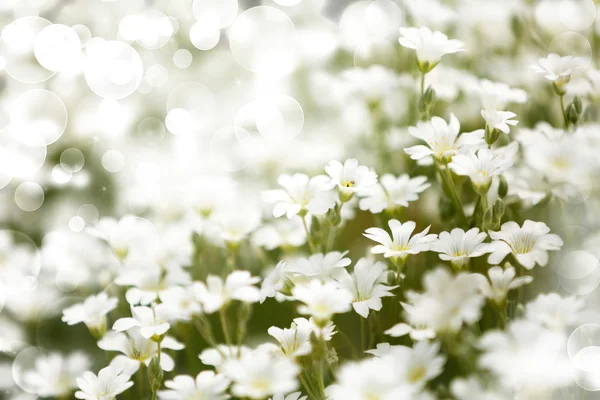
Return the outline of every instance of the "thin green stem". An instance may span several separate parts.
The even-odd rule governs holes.
[[[361,332],[361,352],[364,353],[366,349],[366,335],[365,320],[366,319],[359,315],[358,316],[360,320]]]
[[[569,121],[566,112],[564,104],[564,95],[559,95],[560,105],[563,118],[563,121],[566,129],[570,128],[569,127]]]
[[[157,342],[157,357],[160,365],[161,357],[161,342]]]
[[[309,398],[312,399],[316,398],[311,387],[308,383],[303,374],[304,373],[300,373],[299,376],[299,378],[308,395],[309,395]]]
[[[446,171],[442,172],[442,168],[438,161],[436,161],[436,165],[443,183],[445,183],[449,193],[456,212],[458,221],[461,226],[466,227],[466,219],[463,208],[454,183],[450,169],[446,163],[444,170]]]
[[[480,202],[483,212],[484,215],[488,208],[487,194],[482,194],[481,196],[480,194],[481,204]]]
[[[312,239],[306,220],[306,216],[303,216],[301,217],[306,236],[310,249],[312,253],[316,253],[316,248],[312,240]]]
[[[425,92],[425,77],[426,73],[425,72],[421,72],[420,89],[420,93],[421,97],[423,97]]]
[[[140,364],[138,372],[138,388],[139,398],[140,400],[143,399],[143,370],[144,364],[140,362]]]
[[[231,354],[232,343],[233,343],[230,336],[227,321],[226,311],[226,307],[222,307],[219,311],[219,313],[220,321],[224,336],[227,346],[228,344],[229,351]]]

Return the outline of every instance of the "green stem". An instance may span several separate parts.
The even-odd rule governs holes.
[[[361,333],[361,352],[364,353],[366,349],[366,337],[365,320],[362,316],[358,315],[359,319],[360,319]]]
[[[232,343],[233,343],[230,336],[227,321],[226,311],[226,307],[222,307],[219,311],[219,314],[221,325],[226,343],[228,346],[230,354],[231,353]]]
[[[140,400],[143,399],[143,370],[144,364],[140,362],[140,366],[138,372],[138,386],[139,398]]]
[[[314,243],[313,243],[311,235],[307,225],[306,218],[306,216],[303,216],[301,217],[306,236],[308,244],[312,253],[316,253],[316,249]]]
[[[450,169],[446,163],[445,167],[445,171],[443,172],[438,160],[436,161],[436,165],[442,181],[446,186],[450,195],[452,202],[457,213],[459,225],[466,227],[466,219],[463,208],[454,183]]]
[[[308,383],[303,374],[304,373],[300,373],[299,376],[299,378],[308,395],[309,395],[309,398],[312,399],[316,398],[311,387]]]
[[[421,72],[420,89],[420,91],[421,99],[424,95],[425,91],[425,77],[426,73],[425,72]]]
[[[483,214],[485,214],[488,208],[487,195],[488,194],[482,194],[481,196],[480,194],[481,204],[480,202],[483,212]]]
[[[161,342],[157,342],[157,356],[159,364],[160,364],[161,358]]]
[[[569,121],[566,112],[564,104],[564,95],[559,95],[561,111],[562,111],[563,121],[566,129],[570,128],[569,127]]]

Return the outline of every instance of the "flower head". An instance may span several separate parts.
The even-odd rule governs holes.
[[[468,176],[476,190],[481,193],[486,194],[492,182],[493,177],[501,174],[513,165],[514,161],[514,157],[518,148],[517,142],[506,147],[506,151],[494,151],[487,149],[479,149],[477,152],[471,151],[465,154],[459,154],[454,157],[448,166],[458,175]]]
[[[350,310],[352,299],[352,295],[346,290],[331,282],[323,283],[318,280],[312,280],[309,284],[295,286],[292,290],[292,294],[295,299],[303,303],[298,309],[299,313],[313,316],[318,323],[327,323],[335,313],[344,313]]]
[[[116,321],[113,326],[113,330],[119,332],[126,331],[135,327],[139,327],[140,334],[146,339],[162,337],[170,327],[170,325],[167,321],[167,309],[164,304],[160,304],[152,308],[144,306],[131,307],[131,311],[132,317],[121,318]]]
[[[455,228],[450,232],[441,232],[436,240],[432,243],[432,251],[440,253],[439,258],[446,261],[450,261],[455,268],[460,269],[465,266],[469,259],[473,257],[479,257],[487,252],[487,245],[483,243],[487,236],[486,232],[480,232],[478,228],[472,228],[466,232],[460,228]]]
[[[437,234],[428,234],[430,226],[418,234],[412,235],[416,226],[415,222],[409,221],[402,224],[397,220],[393,219],[388,222],[392,235],[391,236],[384,230],[380,228],[370,228],[365,231],[364,236],[380,244],[375,246],[370,250],[374,254],[383,254],[385,258],[398,258],[403,261],[410,255],[430,250],[432,243],[436,238]]]
[[[116,308],[118,302],[117,298],[109,298],[105,291],[96,295],[90,296],[82,303],[74,305],[64,310],[63,313],[62,321],[67,323],[69,325],[74,325],[83,322],[92,331],[97,332],[101,336],[104,332],[106,328],[106,314]]]
[[[368,210],[372,213],[379,213],[386,209],[392,209],[396,207],[408,207],[409,202],[415,201],[419,199],[419,194],[431,186],[427,181],[426,176],[419,176],[412,178],[406,174],[396,177],[390,174],[386,174],[381,177],[379,184],[374,186],[369,190],[363,193],[359,204],[361,210]]]
[[[414,27],[400,29],[401,36],[398,42],[403,46],[410,49],[416,50],[419,68],[424,74],[431,71],[439,62],[444,55],[465,51],[463,42],[455,39],[449,39],[444,33],[437,31],[433,31],[426,27],[418,28]]]
[[[512,253],[520,264],[527,269],[531,269],[537,264],[544,267],[548,262],[548,251],[559,251],[563,244],[562,240],[558,235],[549,233],[550,229],[545,223],[526,220],[521,227],[516,222],[510,221],[503,224],[499,232],[489,231],[489,235],[495,241],[490,244],[490,251],[491,253],[487,260],[491,264],[498,264],[503,260],[506,255]]]
[[[194,290],[198,299],[202,304],[205,312],[210,314],[220,309],[232,300],[236,300],[249,303],[257,302],[260,297],[260,290],[253,285],[259,282],[260,278],[254,277],[247,271],[234,271],[228,275],[224,283],[222,278],[214,275],[209,275],[206,280],[206,284],[197,281],[194,285]]]
[[[132,386],[134,382],[130,381],[131,376],[112,366],[108,366],[100,370],[97,376],[89,371],[84,372],[82,376],[75,379],[80,390],[75,393],[75,397],[79,399],[90,400],[112,400]]]
[[[35,361],[34,368],[23,372],[22,379],[29,389],[28,391],[33,391],[38,395],[44,397],[56,397],[67,396],[77,387],[76,378],[88,370],[91,365],[91,361],[84,353],[76,352],[64,357],[58,353],[52,353],[40,356]]]
[[[307,319],[301,318],[296,318],[292,323],[290,328],[283,328],[283,329],[273,326],[268,329],[268,333],[278,341],[284,354],[293,359],[293,358],[309,354],[311,350],[310,336],[313,330]],[[301,322],[295,320],[304,320]]]
[[[494,129],[497,129],[507,134],[511,131],[509,125],[514,126],[518,124],[518,121],[513,119],[516,115],[515,113],[508,111],[499,111],[494,108],[490,108],[488,109],[482,109],[481,114],[485,121],[486,121],[486,125]]]
[[[499,266],[493,266],[488,271],[489,280],[482,275],[476,275],[480,281],[479,288],[482,294],[496,305],[500,306],[504,305],[509,291],[533,282],[533,277],[529,276],[522,276],[515,279],[516,273],[515,268],[509,265],[503,268]]]
[[[584,62],[581,58],[570,56],[561,56],[555,53],[551,53],[545,58],[541,58],[538,60],[538,64],[531,66],[535,71],[544,74],[545,78],[551,81],[560,87],[568,82],[573,71],[583,68]]]
[[[355,193],[361,193],[373,187],[377,182],[377,174],[366,166],[358,164],[358,159],[347,159],[343,164],[335,160],[330,161],[328,165],[325,166],[325,170],[331,179],[331,183],[336,185],[339,189],[341,195],[350,197]]]
[[[472,132],[459,135],[460,128],[460,124],[457,118],[451,113],[449,123],[439,117],[433,117],[430,121],[424,122],[418,122],[416,127],[409,127],[409,133],[416,138],[424,141],[427,145],[417,145],[403,150],[414,160],[420,160],[426,157],[433,157],[441,162],[449,162],[458,152],[465,152],[470,149],[475,149],[481,147],[484,143],[484,130],[480,129]]]
[[[168,390],[159,391],[158,395],[161,400],[197,399],[208,400],[225,400],[231,397],[225,393],[230,383],[228,378],[220,374],[216,374],[212,371],[202,371],[194,378],[188,375],[179,375],[170,380],[165,381],[165,386]]]

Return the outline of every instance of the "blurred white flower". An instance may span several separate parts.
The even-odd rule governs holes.
[[[353,295],[352,306],[357,313],[364,318],[368,317],[370,309],[377,311],[381,310],[382,306],[382,297],[395,296],[390,291],[398,286],[387,286],[387,266],[382,262],[373,262],[365,258],[361,258],[355,265],[353,273],[349,274],[347,270],[343,269],[338,269],[333,273],[334,277],[340,284],[344,288]]]
[[[515,221],[510,221],[503,224],[499,232],[491,231],[487,232],[494,241],[490,244],[490,251],[491,253],[487,260],[491,264],[499,264],[507,255],[512,253],[520,264],[527,269],[532,269],[537,263],[541,266],[546,266],[548,262],[548,251],[559,251],[563,244],[562,240],[558,235],[549,233],[550,229],[545,223],[526,220],[521,228]]]
[[[206,285],[202,282],[194,282],[193,289],[198,299],[202,304],[205,312],[210,314],[220,309],[228,304],[232,300],[236,300],[249,303],[257,302],[260,297],[260,291],[254,285],[260,281],[260,278],[254,277],[247,271],[234,271],[228,275],[224,283],[221,277],[213,275],[209,275],[206,280]]]
[[[390,174],[385,174],[380,179],[379,183],[363,193],[359,203],[361,210],[367,210],[373,213],[379,213],[386,209],[392,209],[398,206],[408,207],[409,202],[415,201],[419,199],[419,194],[431,186],[427,181],[427,177],[423,176],[419,176],[412,178],[407,174],[403,174],[397,178]]]
[[[518,148],[518,144],[514,142],[510,145],[508,145],[506,151],[494,151],[487,149],[480,149],[476,152],[470,151],[465,154],[457,154],[448,165],[456,175],[468,176],[478,192],[485,194],[488,190],[494,176],[500,175],[514,164],[514,157]]]
[[[110,297],[104,292],[87,297],[84,302],[74,305],[63,310],[62,321],[70,325],[74,325],[83,322],[91,331],[96,332],[101,336],[106,331],[106,315],[117,307],[118,299],[114,297]]]
[[[584,60],[578,57],[570,56],[561,56],[555,53],[551,53],[545,58],[540,58],[537,64],[531,66],[537,72],[544,74],[545,78],[553,82],[559,86],[566,84],[568,82],[573,71],[580,69],[584,67]]]
[[[534,321],[549,329],[561,331],[577,322],[580,317],[585,302],[575,296],[563,297],[556,293],[550,293],[546,294],[540,294],[537,298],[526,305],[526,310],[525,317],[529,320]]]
[[[518,121],[513,119],[516,115],[515,113],[508,111],[499,111],[494,108],[487,108],[481,110],[481,114],[485,121],[486,121],[486,125],[494,129],[497,129],[507,134],[510,133],[510,129],[509,125],[514,126],[518,124]]]
[[[392,235],[391,236],[384,230],[380,228],[368,228],[363,235],[380,244],[373,247],[370,251],[374,254],[383,254],[385,258],[398,258],[403,261],[410,255],[430,250],[433,242],[437,236],[436,234],[428,234],[430,226],[426,228],[421,232],[412,236],[412,234],[417,224],[411,220],[401,224],[398,220],[392,219],[388,223]]]
[[[148,305],[159,298],[161,292],[171,286],[178,285],[185,285],[191,283],[191,278],[189,274],[180,267],[176,266],[171,267],[165,271],[161,268],[157,266],[149,266],[145,267],[133,267],[123,269],[115,281],[116,285],[127,286],[133,286],[126,291],[126,298],[129,304],[134,305],[140,304],[144,305]]]
[[[79,399],[90,400],[108,400],[115,399],[117,395],[121,394],[134,384],[130,380],[131,376],[113,367],[109,366],[100,370],[97,376],[89,371],[84,372],[81,377],[75,379],[80,390],[75,393],[75,397]]]
[[[279,176],[278,183],[283,189],[268,190],[262,192],[262,200],[268,203],[275,204],[273,214],[276,218],[285,215],[290,218],[299,213],[303,210],[316,215],[320,215],[324,214],[335,205],[335,196],[331,189],[330,179],[323,175],[320,175],[310,178],[306,174],[297,173],[293,175],[283,174]]]
[[[437,31],[433,31],[426,27],[417,28],[412,27],[408,28],[400,28],[400,32],[401,36],[398,42],[403,46],[410,49],[416,50],[420,72],[426,73],[432,70],[439,62],[444,55],[465,51],[463,42],[455,39],[449,39],[444,33]]]
[[[417,160],[432,156],[440,162],[449,162],[457,153],[481,147],[484,143],[484,130],[480,129],[469,133],[463,133],[459,135],[460,128],[460,124],[457,118],[451,113],[449,123],[439,117],[433,117],[430,121],[422,122],[418,122],[416,127],[409,127],[409,133],[416,138],[425,141],[427,145],[419,145],[403,149],[412,159]]]
[[[424,292],[420,293],[412,291],[406,291],[407,303],[402,303],[407,318],[411,326],[426,327],[433,330],[437,333],[446,332],[458,332],[463,324],[472,324],[479,320],[484,301],[484,297],[478,293],[478,279],[471,274],[461,273],[454,276],[444,268],[437,268],[434,270],[426,273],[423,279]]]
[[[149,339],[159,338],[169,330],[170,326],[167,315],[167,308],[162,303],[152,307],[140,306],[135,307],[131,305],[131,313],[132,317],[119,318],[113,325],[113,330],[118,332],[127,331],[133,328],[139,328],[139,331],[143,338]]]
[[[334,314],[345,313],[351,309],[352,296],[347,290],[340,288],[334,283],[331,282],[323,283],[318,280],[312,280],[309,284],[295,286],[292,290],[292,294],[296,300],[305,304],[298,306],[298,313],[313,316],[319,325],[329,322]]]
[[[292,323],[290,328],[283,328],[283,329],[273,326],[268,329],[268,333],[279,342],[281,349],[286,356],[293,359],[297,357],[310,354],[311,350],[310,335],[313,330],[307,320],[302,318],[307,323],[299,323],[295,321],[301,318],[296,318]]]
[[[531,283],[533,281],[533,277],[529,276],[521,276],[515,279],[516,271],[514,267],[509,265],[504,268],[498,266],[494,266],[489,269],[487,274],[490,280],[482,275],[477,274],[479,281],[479,289],[484,296],[497,305],[500,306],[504,305],[509,291]]]
[[[91,367],[91,361],[88,356],[80,352],[76,352],[66,356],[57,353],[53,353],[39,356],[35,361],[34,369],[24,371],[22,377],[24,383],[39,396],[46,397],[55,397],[68,396],[77,387],[76,378],[81,375]]]
[[[489,385],[485,385],[473,376],[466,378],[458,378],[452,381],[450,388],[453,395],[459,400],[471,400],[475,399],[480,400],[510,400],[512,397],[507,393],[497,390],[490,389]]]
[[[341,195],[349,197],[356,193],[360,194],[372,188],[377,182],[377,174],[366,166],[359,164],[357,159],[347,159],[343,164],[335,160],[330,161],[328,165],[325,166],[325,170],[331,179],[331,183],[336,185],[339,188]]]
[[[347,252],[335,252],[311,254],[308,258],[300,257],[289,261],[286,265],[286,272],[293,276],[291,280],[295,283],[306,283],[308,280],[316,278],[324,282],[330,279],[337,270],[344,269],[351,263],[350,259],[346,257]]]
[[[224,400],[231,397],[225,393],[230,383],[229,379],[222,375],[216,374],[212,371],[202,371],[194,378],[188,375],[179,375],[170,380],[165,381],[165,387],[170,390],[162,390],[158,392],[159,399],[164,400],[196,399],[209,400]]]
[[[98,343],[98,347],[106,351],[113,351],[122,353],[122,355],[117,355],[110,364],[116,367],[120,367],[127,373],[133,375],[140,368],[140,363],[149,364],[153,356],[157,354],[158,345],[155,341],[143,337],[140,333],[139,328],[135,327],[125,333],[121,332],[108,332]],[[172,338],[167,336],[162,339],[161,346],[161,354],[160,365],[163,370],[168,371],[173,370],[175,364],[171,356],[164,351],[165,349],[180,350],[185,346]]]
[[[236,359],[240,356],[252,351],[252,349],[245,345],[237,346],[230,346],[223,344],[218,344],[216,347],[206,348],[198,356],[202,363],[208,366],[214,366],[219,371],[226,361]]]
[[[286,396],[282,394],[277,394],[275,395],[271,398],[268,400],[307,400],[308,396],[302,396],[302,392],[295,392]]]
[[[261,246],[268,250],[273,250],[277,248],[281,248],[300,247],[306,243],[306,236],[301,222],[297,219],[283,220],[279,219],[267,224],[265,224],[258,228],[252,235],[252,242],[257,246]]]
[[[487,236],[486,232],[480,232],[478,228],[472,228],[466,232],[460,228],[455,228],[450,232],[441,232],[432,244],[431,250],[440,253],[439,258],[445,261],[450,261],[455,268],[460,269],[464,267],[468,262],[470,258],[478,257],[486,253],[488,250],[487,244],[483,243]]]
[[[2,326],[2,330],[0,333],[0,353],[12,353],[17,351],[24,347],[27,343],[26,338],[26,333],[20,325],[12,321],[3,315],[0,315],[0,326]]]
[[[195,291],[193,285],[191,285],[186,287],[174,286],[163,291],[158,295],[161,301],[161,305],[165,310],[165,314],[170,319],[189,320],[202,313],[202,307],[199,301],[197,300]]]
[[[235,396],[242,397],[248,397],[252,399],[262,399],[275,394],[291,392],[297,388],[298,384],[296,377],[301,370],[295,363],[287,358],[280,356],[275,356],[267,351],[258,349],[244,354],[238,359],[227,360],[223,366],[223,373],[233,381],[232,392]]]
[[[367,104],[371,105],[376,104],[386,96],[397,91],[402,82],[400,77],[393,71],[380,65],[375,64],[367,68],[352,68],[343,72],[340,77],[342,83],[345,87],[347,94],[362,98]]]
[[[528,98],[527,94],[524,90],[516,88],[512,88],[507,84],[503,82],[493,82],[485,78],[474,83],[471,88],[472,91],[479,95],[482,105],[484,109],[505,109],[507,105],[511,103],[522,104],[526,102]]]

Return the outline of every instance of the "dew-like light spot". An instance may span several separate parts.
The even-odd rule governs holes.
[[[19,208],[24,211],[31,212],[36,210],[40,208],[44,201],[44,192],[41,186],[34,182],[22,182],[16,189],[14,195],[15,202]]]
[[[217,21],[217,28],[221,29],[227,27],[233,22],[237,15],[238,9],[238,0],[193,0],[193,11],[195,18],[200,22],[206,14],[211,14],[215,15]]]
[[[71,180],[72,176],[72,174],[64,170],[62,166],[58,164],[53,167],[53,168],[51,173],[53,181],[58,184],[63,184],[67,183]]]
[[[81,45],[82,48],[86,47],[88,43],[91,39],[92,38],[92,34],[90,30],[87,26],[80,24],[76,24],[71,27],[75,32],[79,38]]]
[[[174,53],[173,57],[173,61],[176,66],[183,69],[188,68],[191,64],[193,60],[193,56],[192,56],[191,52],[185,49],[179,49]]]
[[[102,158],[102,164],[105,170],[109,172],[114,173],[119,172],[123,168],[125,159],[123,154],[117,150],[109,150],[105,152]]]
[[[161,120],[157,118],[153,117],[147,117],[139,123],[137,130],[137,138],[141,140],[144,143],[150,145],[155,145],[161,142],[165,135],[165,126]]]
[[[218,20],[205,18],[205,22],[197,22],[191,27],[189,35],[191,43],[197,48],[201,50],[209,50],[215,47],[218,43],[220,39],[220,31],[218,27]]]
[[[392,37],[398,34],[398,30],[403,24],[403,16],[402,12],[397,4],[390,0],[375,0],[366,8],[365,19],[365,24],[369,32],[379,37]]]
[[[296,46],[297,40],[295,27],[290,18],[282,11],[273,7],[263,6],[251,8],[240,14],[231,27],[229,34],[229,41],[231,52],[238,63],[245,68],[253,72],[280,75],[287,74],[295,68],[298,57]]]
[[[167,100],[167,109],[168,113],[166,121],[166,126],[172,133],[177,134],[192,132],[198,132],[207,126],[214,120],[216,109],[216,101],[212,92],[204,86],[196,82],[187,82],[177,85],[171,92]]]
[[[54,24],[44,28],[37,34],[34,45],[34,54],[39,63],[45,68],[51,71],[58,72],[66,72],[73,69],[74,65],[78,65],[80,61],[82,44],[78,34],[71,28],[65,25],[59,24]]]
[[[84,229],[85,225],[85,222],[83,218],[79,216],[74,216],[69,219],[69,223],[68,224],[70,229],[74,232],[80,232]]]
[[[70,148],[65,150],[61,153],[60,160],[60,164],[65,171],[72,174],[79,172],[83,167],[85,163],[85,157],[83,153],[78,149],[74,148]]]
[[[580,31],[587,29],[592,25],[597,16],[596,6],[594,0],[562,0],[558,9],[558,13],[564,26],[571,30]]]
[[[84,220],[85,224],[89,225],[93,224],[97,222],[99,218],[99,211],[95,205],[91,204],[82,204],[77,211],[77,216],[81,217]]]

